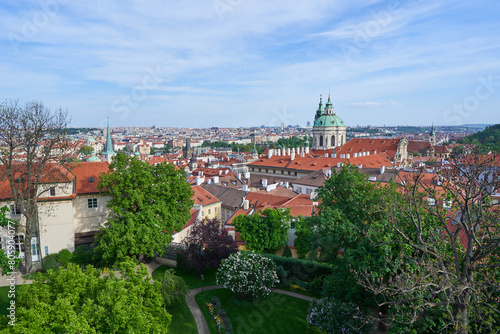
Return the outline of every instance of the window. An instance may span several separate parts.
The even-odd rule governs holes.
[[[89,183],[93,183],[94,181],[94,177],[89,177]]]
[[[39,254],[39,250],[37,246],[36,242],[31,244],[31,255],[34,256],[38,256]]]
[[[202,218],[204,215],[204,211],[202,209],[201,214]]]
[[[5,248],[3,246],[2,238],[0,236],[0,249],[1,249]]]
[[[208,213],[210,216],[211,212],[211,209],[208,209]]]
[[[19,207],[18,208],[15,204],[11,204],[13,205],[10,205],[10,209],[11,215],[20,215],[21,213],[21,211]]]
[[[306,194],[311,194],[312,193],[312,189],[308,188],[306,190]]]
[[[45,256],[49,255],[49,246],[45,245],[47,246],[44,246],[44,250]]]
[[[215,208],[215,213],[219,212],[218,211],[218,208]]]
[[[266,173],[268,173],[268,169],[266,169]]]
[[[273,169],[273,173],[276,173],[276,170]]]
[[[294,172],[294,175],[297,176],[297,172]]]
[[[50,187],[49,191],[50,189],[50,196],[55,196],[56,195],[55,188],[56,187]]]
[[[20,252],[20,253],[24,252],[24,235],[18,235],[14,237],[14,243],[15,251]]]
[[[98,202],[97,198],[89,198],[88,201],[88,208],[90,209],[94,208],[98,208]]]

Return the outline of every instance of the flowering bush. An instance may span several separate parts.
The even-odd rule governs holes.
[[[269,295],[271,287],[279,281],[275,269],[275,265],[272,260],[252,252],[238,252],[231,254],[228,259],[223,260],[217,274],[217,283],[230,290],[239,298],[251,299],[259,295],[265,296]]]
[[[222,334],[225,333],[230,334],[228,333],[233,333],[232,326],[230,321],[225,314],[225,312],[220,306],[220,301],[214,296],[211,303],[204,303],[207,307],[210,314],[215,322],[217,327],[218,333]],[[219,305],[219,307],[216,306]]]
[[[373,325],[369,315],[363,312],[353,303],[344,303],[333,298],[325,298],[317,301],[313,301],[307,317],[308,323],[327,333],[361,333],[359,334],[370,333],[373,331]]]

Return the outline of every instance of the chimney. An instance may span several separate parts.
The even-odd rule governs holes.
[[[285,188],[289,188],[289,182],[285,182]]]
[[[337,164],[337,168],[340,168],[341,167],[341,163],[339,161]]]
[[[250,179],[250,172],[245,172],[244,174],[244,178],[249,179]]]
[[[243,199],[243,208],[244,210],[248,210],[249,208],[249,201],[245,199],[244,201]]]
[[[377,154],[377,149],[376,151],[375,149],[373,154],[377,155],[375,154]]]
[[[350,154],[346,154],[346,159],[349,159],[350,158]]]
[[[366,155],[369,156],[370,154],[369,150],[368,152],[367,150]]]
[[[380,173],[381,175],[385,173],[385,166],[382,165],[380,168]]]
[[[309,149],[308,145],[305,149],[305,153],[308,154],[309,154]]]
[[[225,171],[225,175],[227,175],[229,171],[227,168]]]
[[[242,187],[242,191],[246,192],[250,191],[248,189],[248,185],[243,185]]]
[[[326,152],[324,156],[327,157],[330,155],[327,153]]]
[[[240,173],[239,172],[237,176],[238,178],[238,179],[242,180],[241,179],[242,174]]]
[[[222,174],[222,170],[219,170],[218,173],[220,177]]]
[[[292,162],[295,158],[295,148],[294,148],[291,153],[291,160]]]
[[[197,178],[196,183],[196,185],[200,185],[204,183],[205,179],[204,177],[202,178]]]
[[[287,148],[287,156],[290,156],[291,154],[291,149],[289,148]]]
[[[273,149],[269,149],[268,154],[268,159],[270,159],[273,155],[274,151],[273,153]]]
[[[281,156],[281,149],[277,149],[277,156]]]
[[[357,158],[357,153],[353,153],[353,158]]]
[[[212,182],[212,180],[211,179],[207,179],[207,184],[211,184]]]
[[[267,187],[267,186],[268,182],[267,184],[268,180],[266,179],[262,179],[262,185],[263,187]]]
[[[358,167],[360,169],[362,169],[362,164],[359,164]]]
[[[325,170],[325,173],[326,177],[330,177],[331,175],[331,171],[332,170],[329,169]]]
[[[219,182],[219,176],[213,176],[213,182],[214,184],[218,184]]]
[[[305,157],[305,153],[303,150],[300,154],[300,157]]]

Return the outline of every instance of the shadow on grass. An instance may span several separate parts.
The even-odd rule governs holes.
[[[202,287],[202,282],[201,277],[199,274],[181,269],[176,268],[171,268],[175,271],[175,275],[182,277],[186,283],[189,289],[200,288]],[[204,281],[203,285],[206,286],[216,285],[216,269],[213,269],[205,271],[204,276]],[[162,281],[164,277],[164,272],[168,269],[172,269],[168,266],[163,265],[154,270],[152,276],[155,280]]]

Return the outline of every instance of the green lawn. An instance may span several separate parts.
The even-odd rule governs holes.
[[[0,315],[6,315],[8,314],[7,309],[9,306],[10,302],[10,298],[8,298],[8,294],[9,292],[10,286],[3,286],[5,287],[0,287]],[[17,286],[16,289],[18,288]]]
[[[272,293],[267,297],[260,300],[256,305],[235,305],[234,300],[233,293],[226,289],[207,290],[202,296],[201,292],[194,297],[202,311],[207,321],[211,333],[217,333],[216,326],[205,305],[206,302],[210,302],[212,296],[218,297],[221,303],[232,323],[234,333],[251,334],[249,333],[261,334],[270,333],[274,334],[303,333],[320,333],[320,331],[308,325],[306,318],[309,306],[309,302],[301,299],[280,294]]]
[[[188,289],[200,288],[202,285],[201,276],[198,274],[175,268],[174,267],[175,275],[182,277],[185,281],[188,286]],[[204,286],[216,285],[216,269],[212,269],[204,273]],[[164,272],[172,267],[170,267],[163,265],[154,270],[152,277],[156,280],[161,281],[164,276]]]
[[[188,307],[185,301],[182,301],[167,310],[172,316],[172,321],[169,327],[169,333],[178,334],[198,334],[196,323],[193,316]],[[191,289],[193,284],[196,288],[199,280],[199,286],[201,286],[201,278],[197,276],[174,268],[175,274],[182,277]],[[152,277],[156,280],[161,282],[164,276],[164,272],[171,267],[165,266],[160,266],[153,272]]]
[[[188,307],[185,301],[182,301],[167,310],[172,316],[172,320],[170,325],[168,328],[168,332],[174,334],[198,334],[196,323],[193,316]]]

